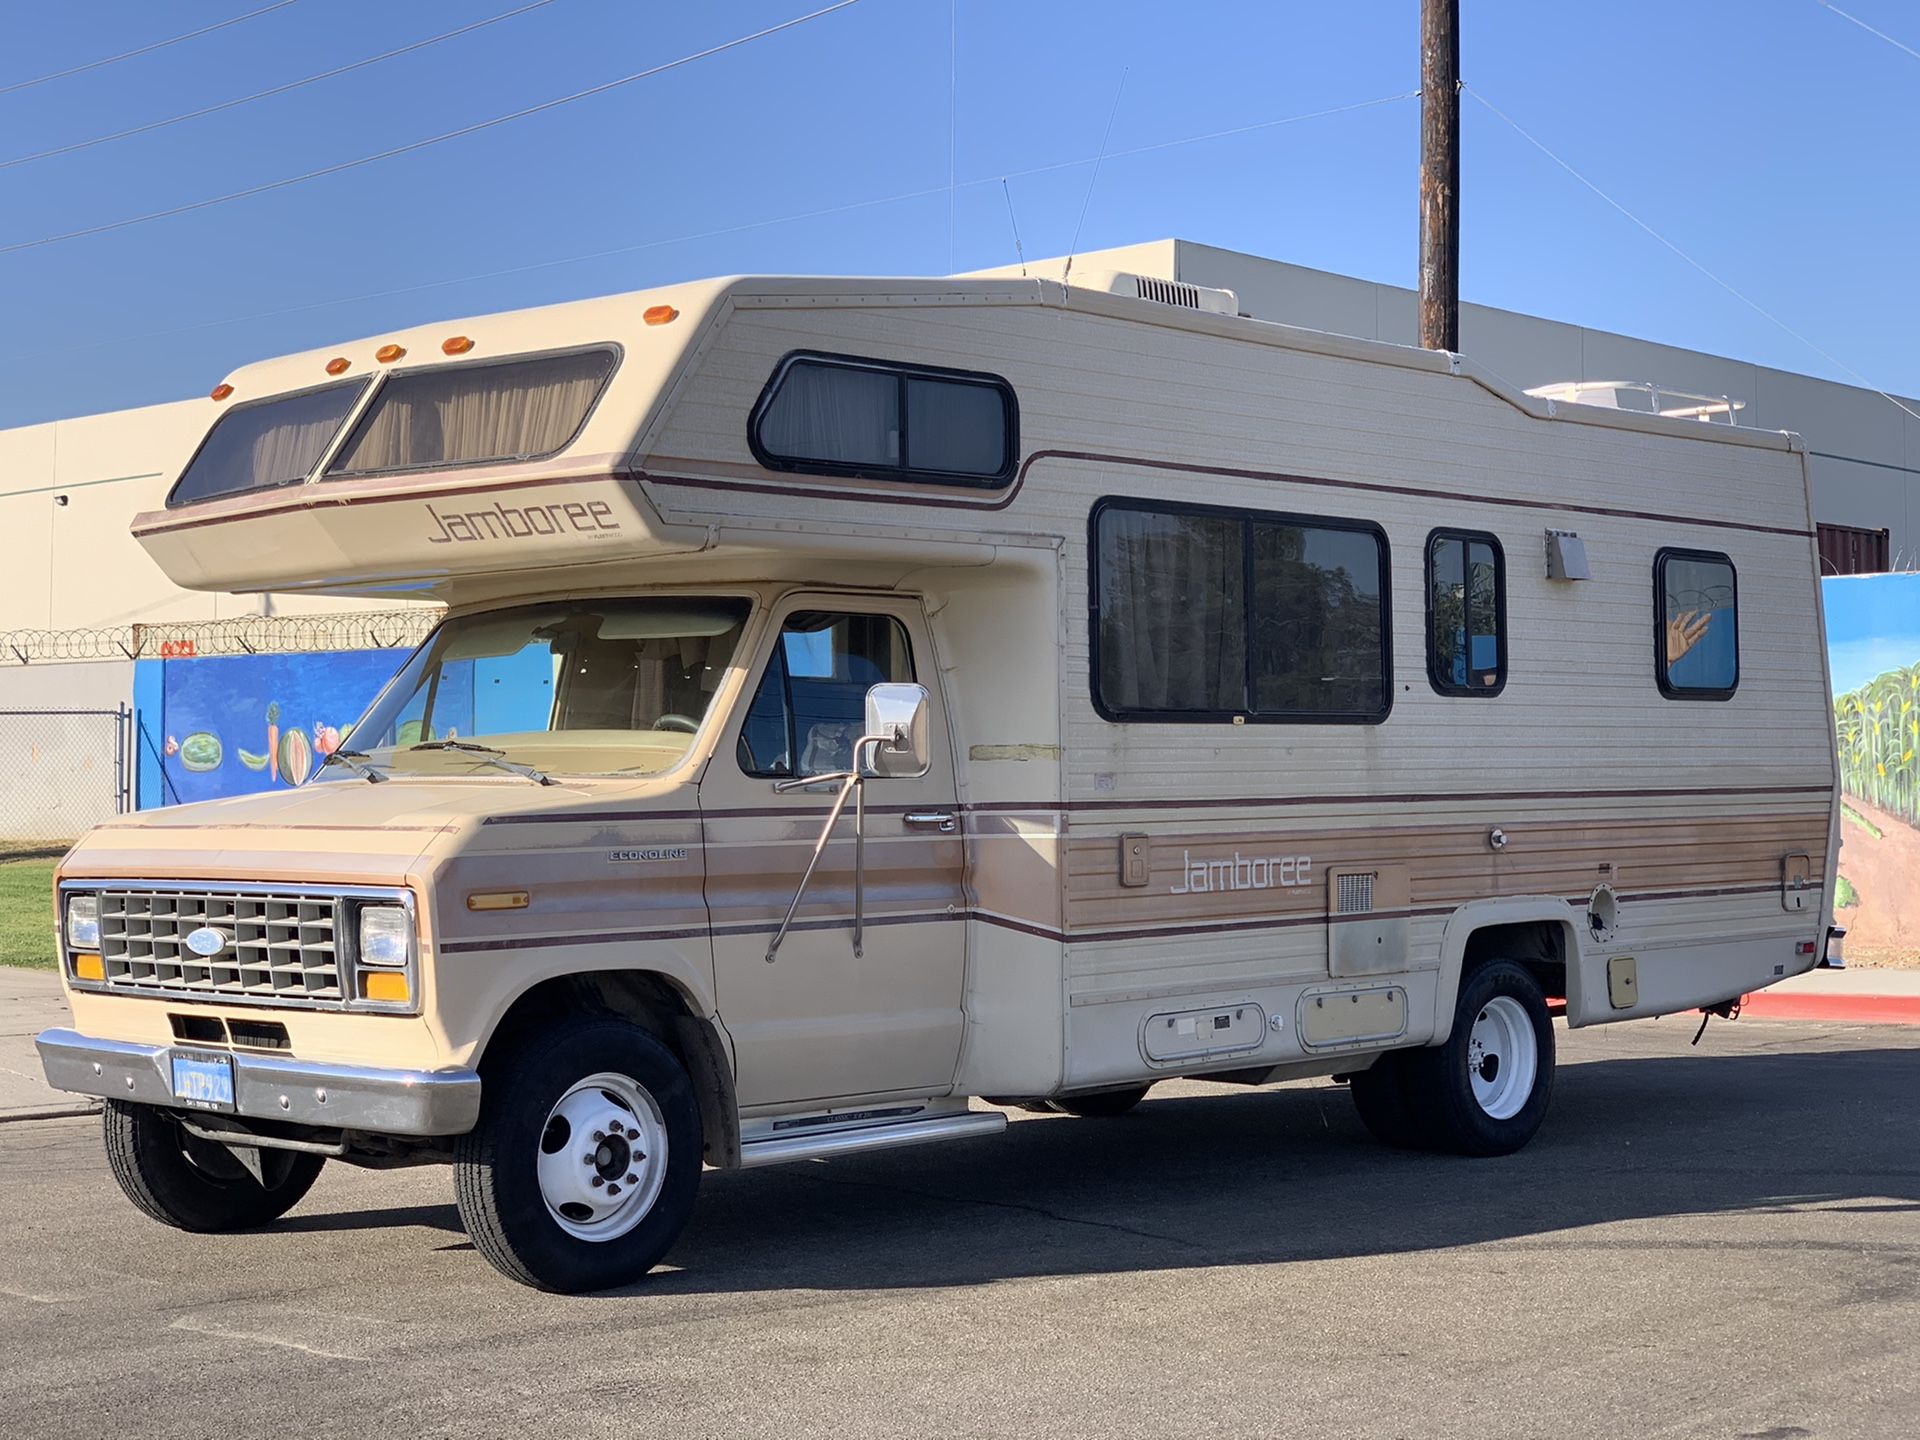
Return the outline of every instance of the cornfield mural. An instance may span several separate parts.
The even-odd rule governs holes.
[[[1835,737],[1843,797],[1836,903],[1839,922],[1848,928],[1848,959],[1873,964],[1920,965],[1920,574],[1828,578],[1823,584],[1830,666],[1834,687]]]
[[[1920,663],[1881,674],[1869,684],[1839,696],[1835,702],[1836,734],[1843,792],[1867,801],[1890,816],[1920,827],[1920,691]]]

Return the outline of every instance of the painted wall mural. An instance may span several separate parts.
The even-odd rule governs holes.
[[[1828,577],[1823,584],[1843,804],[1837,920],[1848,929],[1848,963],[1920,965],[1920,574]]]
[[[135,691],[139,752],[139,807],[143,808],[245,794],[303,783],[345,735],[408,655],[404,649],[141,661],[136,666]]]

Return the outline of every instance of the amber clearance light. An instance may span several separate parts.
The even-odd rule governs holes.
[[[390,343],[379,348],[376,352],[375,359],[381,363],[390,363],[402,357],[406,354],[405,348],[396,343]]]
[[[650,326],[662,325],[672,321],[680,314],[674,306],[662,304],[650,307],[643,312],[644,323]]]
[[[230,384],[224,382],[214,387],[210,394],[210,398],[215,401],[222,401],[234,394],[234,387]]]
[[[450,356],[465,354],[473,348],[474,343],[471,338],[464,336],[453,336],[444,340],[441,347],[444,353]]]
[[[350,367],[350,361],[346,356],[331,358],[325,365],[325,372],[331,376],[337,376],[347,371]]]

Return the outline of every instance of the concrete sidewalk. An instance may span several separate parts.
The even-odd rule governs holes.
[[[62,996],[59,978],[54,971],[0,967],[0,1122],[88,1113],[98,1109],[98,1102],[55,1091],[46,1085],[33,1038],[42,1029],[70,1024],[70,1017]]]

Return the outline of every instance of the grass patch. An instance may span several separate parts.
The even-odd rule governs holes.
[[[0,964],[52,969],[56,962],[51,895],[55,861],[51,859],[0,861]]]
[[[1855,886],[1843,874],[1836,879],[1835,908],[1854,908],[1860,904],[1860,898]]]
[[[1843,820],[1850,821],[1864,830],[1875,839],[1884,839],[1884,833],[1877,825],[1843,802],[1841,807]]]

